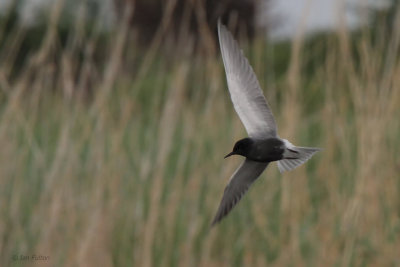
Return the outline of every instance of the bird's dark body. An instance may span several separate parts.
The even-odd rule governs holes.
[[[283,154],[285,150],[285,145],[283,141],[277,138],[259,139],[248,138],[244,138],[236,142],[232,152],[228,155],[233,155],[235,154],[243,156],[251,160],[259,162],[270,162],[280,160],[283,158]]]
[[[224,158],[234,155],[240,155],[246,158],[233,174],[225,190],[217,212],[212,223],[213,226],[224,218],[240,200],[249,188],[260,176],[272,161],[278,161],[278,167],[280,172],[289,171],[301,165],[311,158],[313,154],[321,149],[309,147],[299,147],[295,146],[285,139],[280,139],[278,136],[276,122],[254,72],[237,43],[224,25],[218,22],[218,33],[222,56],[229,90],[234,107],[240,118],[247,132],[250,137],[242,139],[236,142],[232,151]]]

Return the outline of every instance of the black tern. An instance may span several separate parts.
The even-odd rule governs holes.
[[[270,162],[278,161],[278,167],[281,173],[287,171],[294,169],[304,163],[313,156],[313,154],[321,150],[320,148],[302,147],[295,146],[286,139],[282,139],[278,136],[276,123],[273,115],[261,89],[256,76],[251,66],[231,34],[219,20],[218,25],[218,31],[220,47],[227,79],[228,87],[233,105],[249,136],[236,142],[231,153],[225,156],[226,158],[232,155],[240,155],[246,158],[231,177],[229,182],[225,189],[221,202],[216,215],[212,222],[212,226],[221,221],[232,209],[237,204],[253,182],[259,177],[266,168]]]

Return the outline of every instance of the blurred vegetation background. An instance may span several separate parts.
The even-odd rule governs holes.
[[[369,25],[349,33],[344,22],[337,30],[308,37],[298,33],[292,40],[272,42],[255,26],[252,12],[241,15],[232,7],[210,14],[207,1],[191,1],[182,9],[182,1],[148,1],[160,6],[155,21],[150,30],[134,19],[146,12],[139,6],[147,1],[116,1],[117,16],[112,24],[105,26],[97,19],[95,1],[54,1],[34,26],[26,27],[18,21],[18,6],[22,1],[15,1],[0,19],[0,266],[195,266],[400,266],[400,260],[400,59],[400,15],[398,1],[388,9],[373,12]],[[295,145],[323,147],[323,151],[302,167],[281,176],[273,163],[240,203],[222,223],[211,229],[210,224],[230,175],[239,164],[240,158],[222,160],[236,140],[247,135],[231,104],[217,42],[215,22],[220,15],[235,33],[256,73],[277,120],[280,136],[291,140]],[[19,259],[21,255],[41,255],[49,258],[40,261]]]

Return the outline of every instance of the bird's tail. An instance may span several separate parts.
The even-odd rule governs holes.
[[[278,167],[280,172],[283,173],[284,171],[288,171],[292,170],[301,165],[311,158],[315,153],[321,150],[320,148],[302,147],[290,146],[292,147],[286,148],[286,149],[283,155],[283,159],[278,161]]]

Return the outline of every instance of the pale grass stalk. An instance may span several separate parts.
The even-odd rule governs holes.
[[[207,21],[207,16],[205,8],[205,2],[201,1],[189,1],[197,5],[195,7],[196,11],[195,14],[197,23],[198,25],[200,40],[203,44],[205,48],[206,51],[212,55],[214,55],[216,51],[216,48],[214,43],[213,34],[210,30]]]
[[[43,198],[44,202],[45,200],[51,192],[57,180],[56,181],[59,170],[63,168],[61,167],[64,162],[68,150],[70,139],[70,128],[68,124],[63,127],[63,128],[60,132],[60,137],[58,138],[57,149],[55,153],[55,157],[50,165],[46,174],[44,178],[45,184]]]
[[[296,35],[291,48],[291,55],[287,78],[287,93],[284,104],[282,120],[286,124],[280,123],[279,126],[279,130],[280,136],[293,142],[296,142],[295,135],[298,126],[298,122],[300,117],[299,94],[301,78],[301,54],[304,41],[304,27],[310,7],[311,0],[309,0],[303,13],[301,22],[298,27]],[[282,194],[281,207],[285,220],[290,221],[290,246],[286,255],[286,257],[292,261],[300,262],[300,259],[296,258],[299,253],[299,242],[297,233],[299,216],[301,216],[300,209],[302,205],[304,194],[296,194],[297,191],[305,188],[304,176],[300,177],[294,181],[289,179],[287,174],[282,174]],[[293,187],[297,189],[295,193]],[[296,185],[292,186],[294,182]]]
[[[158,148],[154,166],[156,170],[153,179],[151,194],[149,218],[148,217],[144,231],[144,235],[142,261],[142,266],[146,267],[152,265],[152,250],[156,229],[158,225],[158,218],[160,210],[160,200],[162,189],[162,179],[165,168],[165,164],[170,148],[173,135],[177,121],[180,108],[182,104],[182,96],[186,79],[187,69],[189,67],[182,63],[178,68],[174,74],[174,81],[171,86],[169,94],[166,100],[164,110],[163,109],[160,125],[160,132]]]
[[[118,31],[115,42],[115,46],[113,46],[110,57],[109,58],[110,60],[104,73],[104,78],[101,86],[94,103],[92,107],[91,113],[93,116],[101,114],[102,108],[104,105],[107,98],[108,98],[117,77],[118,72],[121,66],[122,59],[124,48],[125,46],[129,28],[128,26],[129,24],[128,22],[134,11],[132,5],[126,5],[121,30]]]
[[[49,22],[46,34],[38,52],[30,59],[28,66],[35,68],[45,63],[48,57],[55,47],[57,39],[57,28],[60,18],[62,10],[64,6],[64,0],[56,0],[53,4],[51,11],[51,14],[49,18]]]
[[[190,125],[190,120],[193,120],[193,115],[185,113],[183,119],[185,127],[184,132],[184,137],[182,141],[183,145],[183,150],[181,151],[177,165],[177,170],[171,186],[172,190],[161,215],[169,219],[165,221],[165,229],[173,229],[178,222],[178,213],[185,198],[185,193],[188,191],[186,187],[183,187],[184,183],[184,174],[183,172],[186,164],[188,164],[187,159],[189,152],[189,142],[192,137],[193,132],[189,129],[188,125]],[[181,250],[181,260],[177,263],[180,264],[184,262],[183,266],[188,266],[190,263],[191,248],[194,231],[192,230],[185,245]],[[171,262],[171,258],[177,248],[172,246],[171,246],[166,249],[165,257],[163,261],[167,265]],[[166,240],[173,240],[174,231],[170,230],[166,236]],[[197,223],[191,223],[190,228],[194,230]],[[199,177],[193,177],[194,179]]]
[[[0,60],[1,58],[0,67],[0,73],[4,73],[3,74],[6,80],[7,79],[11,74],[13,66],[17,63],[15,61],[16,59],[19,51],[21,47],[21,45],[26,35],[26,30],[24,29],[17,29],[10,38],[11,40],[5,43],[5,47],[2,49],[4,50],[0,52]]]
[[[154,61],[154,59],[161,44],[166,31],[171,22],[174,10],[177,4],[177,0],[169,0],[166,4],[165,10],[163,12],[163,16],[161,20],[160,25],[151,43],[138,72],[136,83],[140,83],[141,81],[148,72],[151,65]]]

